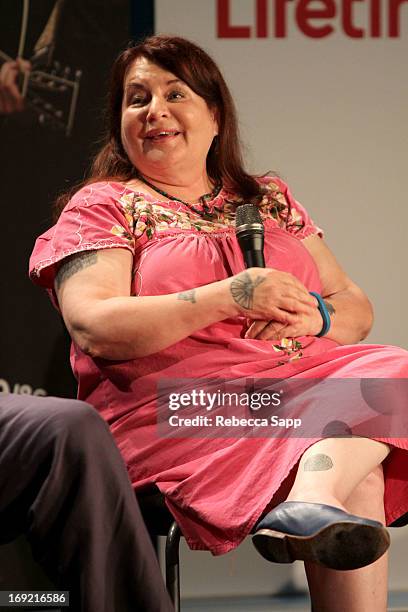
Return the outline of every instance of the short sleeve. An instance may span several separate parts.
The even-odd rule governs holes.
[[[57,268],[56,264],[68,256],[88,250],[94,250],[112,248],[124,248],[130,250],[134,255],[135,243],[133,230],[135,221],[132,207],[133,194],[118,183],[99,182],[84,187],[76,193],[67,205],[55,225],[37,239],[30,260],[29,269],[30,277],[34,283],[49,289],[53,288],[55,275]]]
[[[287,232],[291,234],[295,237],[301,240],[313,235],[318,235],[323,238],[324,233],[322,229],[316,225],[306,210],[293,196],[288,186],[284,181],[277,177],[263,177],[262,182],[271,193],[273,201],[276,202],[279,210],[279,215],[284,221],[283,225]]]

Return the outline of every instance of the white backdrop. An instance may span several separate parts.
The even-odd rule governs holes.
[[[386,12],[390,0],[382,0],[383,26],[381,37],[354,39],[343,33],[340,16],[328,21],[334,28],[333,35],[320,39],[307,38],[297,27],[294,10],[299,0],[287,2],[287,37],[274,39],[273,9],[276,0],[268,0],[268,38],[255,38],[255,0],[230,0],[230,25],[251,27],[251,39],[217,38],[217,0],[156,0],[156,32],[178,34],[193,40],[205,48],[219,64],[232,91],[239,113],[242,138],[246,147],[248,167],[254,172],[276,171],[288,182],[297,198],[304,204],[318,224],[325,229],[326,241],[350,276],[366,291],[373,303],[376,316],[375,325],[366,342],[394,344],[408,348],[408,326],[406,322],[407,286],[406,280],[408,211],[406,183],[408,176],[408,4],[400,10],[400,37],[388,38]],[[276,590],[293,580],[300,585],[299,573],[285,566],[270,566],[257,556],[247,541],[239,551],[218,559],[208,559],[208,554],[184,552],[182,567],[182,584],[185,595],[258,593]],[[402,567],[406,565],[407,528],[393,532],[390,586],[398,589],[408,588]],[[353,23],[368,32],[370,1],[353,5]],[[326,3],[314,2],[316,8]],[[343,1],[335,0],[339,9]]]

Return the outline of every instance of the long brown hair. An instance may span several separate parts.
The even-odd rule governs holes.
[[[147,37],[141,42],[128,48],[120,54],[113,65],[111,72],[107,113],[108,126],[103,146],[94,159],[87,179],[56,200],[55,211],[57,218],[72,194],[81,186],[101,180],[128,181],[138,176],[138,171],[129,160],[121,141],[121,113],[124,81],[128,68],[138,57],[143,57],[175,75],[187,84],[193,91],[204,99],[210,109],[216,110],[219,127],[218,137],[214,139],[207,156],[206,164],[209,177],[216,183],[220,182],[227,188],[248,200],[255,201],[259,199],[263,190],[254,177],[245,171],[240,143],[237,116],[232,96],[218,67],[209,55],[197,45],[181,37],[162,35]]]

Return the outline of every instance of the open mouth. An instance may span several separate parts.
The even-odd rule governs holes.
[[[158,133],[151,136],[146,136],[146,139],[152,141],[160,141],[172,138],[177,136],[181,133],[177,131],[163,131]]]

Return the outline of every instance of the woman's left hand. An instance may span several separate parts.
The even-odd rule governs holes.
[[[284,325],[277,321],[270,321],[258,320],[254,321],[248,320],[248,329],[245,334],[245,338],[264,340],[272,340],[277,341],[286,338],[294,338],[302,336],[316,336],[321,330],[323,326],[323,320],[318,308],[318,304],[316,299],[316,307],[311,314],[299,314],[295,323]]]
[[[330,297],[330,302],[336,313],[332,323],[328,337],[341,345],[358,343],[365,338],[371,329],[373,318],[373,312],[370,302],[362,290],[346,275],[329,249],[321,238],[316,235],[303,240],[302,242],[313,258],[317,267],[321,284],[320,295]],[[309,309],[308,314],[296,314],[296,320],[289,325],[276,320],[247,320],[247,330],[244,336],[246,338],[275,341],[280,341],[285,338],[297,338],[303,336],[316,336],[321,330],[324,322],[318,309],[318,302],[314,297],[316,309]]]

